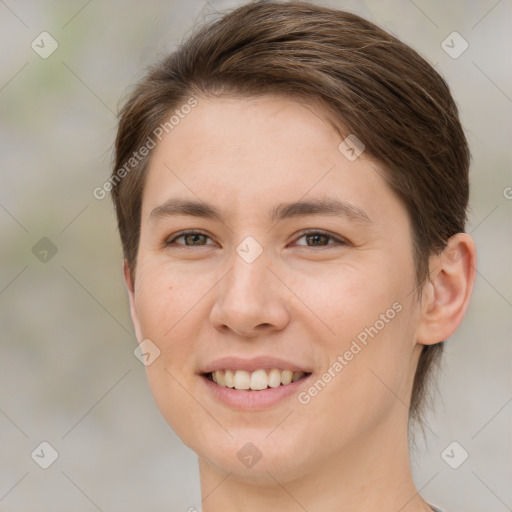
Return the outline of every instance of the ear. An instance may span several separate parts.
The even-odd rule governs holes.
[[[476,251],[473,239],[467,233],[458,233],[449,239],[447,245],[441,254],[433,256],[430,261],[430,278],[423,288],[421,308],[421,321],[417,333],[417,343],[424,345],[431,345],[445,340],[453,334],[460,324],[468,307],[471,296],[476,275]]]
[[[128,261],[125,258],[123,261],[123,272],[125,283],[127,289],[130,307],[130,311],[132,322],[135,332],[138,343],[141,343],[142,339],[139,319],[135,301],[134,285]]]

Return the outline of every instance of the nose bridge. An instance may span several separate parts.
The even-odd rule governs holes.
[[[288,313],[283,296],[279,289],[279,285],[269,267],[271,263],[268,252],[261,249],[257,255],[251,241],[241,242],[233,254],[230,263],[230,270],[219,289],[211,320],[217,328],[226,326],[240,334],[250,335],[258,326],[265,325],[268,329],[269,325],[281,329],[287,324]]]
[[[266,293],[272,286],[269,281],[272,274],[268,268],[270,262],[267,251],[261,250],[260,254],[256,253],[254,248],[249,244],[242,242],[237,248],[231,262],[231,270],[227,277],[226,285],[224,290],[225,298],[229,296],[235,300],[241,301],[240,308],[251,300],[254,306],[265,300]]]

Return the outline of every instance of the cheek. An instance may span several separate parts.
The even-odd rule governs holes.
[[[193,306],[199,299],[195,296],[201,292],[199,284],[192,280],[190,286],[189,279],[176,271],[170,272],[159,266],[141,265],[136,286],[135,299],[143,338],[148,338],[159,348],[160,354],[146,369],[147,379],[156,404],[162,415],[183,441],[188,445],[191,428],[187,419],[201,417],[202,410],[187,390],[189,374],[193,371],[190,365],[190,356],[196,349],[194,337],[190,335],[197,327]]]
[[[156,264],[141,266],[136,287],[135,300],[142,331],[145,336],[163,342],[168,339],[172,338],[173,332],[178,329],[178,323],[190,313],[193,306],[205,292],[204,280],[195,279],[177,271],[166,269],[165,266]]]
[[[393,411],[399,409],[401,414],[406,414],[410,384],[410,363],[409,334],[406,306],[397,313],[390,303],[383,302],[381,308],[376,301],[371,312],[369,303],[364,303],[367,307],[363,313],[356,311],[352,317],[348,314],[344,316],[345,322],[336,324],[340,333],[335,342],[324,348],[329,354],[328,362],[317,377],[299,398],[301,406],[297,411],[308,425],[309,431],[331,439],[330,449],[334,449],[349,445],[358,438],[375,428]],[[388,323],[378,317],[382,314],[387,315]],[[359,316],[355,321],[356,312]]]
[[[413,281],[407,272],[398,273],[396,268],[386,270],[382,267],[374,272],[368,266],[364,272],[354,270],[333,274],[327,282],[329,286],[313,287],[311,282],[309,298],[321,317],[334,333],[323,337],[322,345],[324,355],[320,381],[303,397],[316,411],[311,417],[324,417],[327,413],[336,421],[342,422],[349,432],[358,426],[369,424],[397,401],[397,394],[407,404],[407,397],[411,352],[413,348],[414,328],[411,316],[414,312],[410,292]]]
[[[185,284],[176,272],[171,273],[164,271],[159,267],[142,267],[135,290],[135,300],[142,338],[151,340],[159,349],[159,356],[152,364],[146,367],[147,376],[154,395],[158,403],[158,398],[162,393],[167,395],[167,399],[177,395],[176,383],[173,379],[174,375],[181,382],[180,372],[189,370],[187,364],[190,354],[196,350],[194,336],[183,336],[187,332],[193,332],[194,311],[192,305],[197,302],[193,289]]]
[[[385,313],[402,294],[400,283],[388,272],[383,271],[375,266],[340,267],[324,275],[311,275],[303,279],[303,283],[297,283],[295,289],[300,291],[305,303],[329,329],[332,336],[325,339],[338,339],[346,341],[355,337],[367,327],[373,324],[379,319],[379,315]]]

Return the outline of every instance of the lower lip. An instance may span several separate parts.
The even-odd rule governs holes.
[[[311,374],[289,384],[257,391],[249,390],[237,390],[233,388],[223,387],[218,385],[203,375],[200,376],[205,383],[207,387],[218,400],[231,407],[244,410],[254,410],[268,408],[289,397],[297,393],[298,388],[302,386],[311,376]]]

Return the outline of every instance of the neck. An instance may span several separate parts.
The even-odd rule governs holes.
[[[413,481],[409,462],[407,420],[402,413],[397,422],[397,416],[390,415],[386,423],[370,430],[341,451],[333,453],[330,459],[322,461],[321,467],[305,468],[302,476],[293,480],[287,480],[285,474],[266,472],[266,483],[252,483],[246,479],[241,480],[234,474],[221,473],[205,459],[200,456],[199,463],[203,512],[259,512],[263,510],[297,511],[302,509],[311,512],[329,511],[344,512],[397,512],[433,512],[427,503],[420,497]]]

